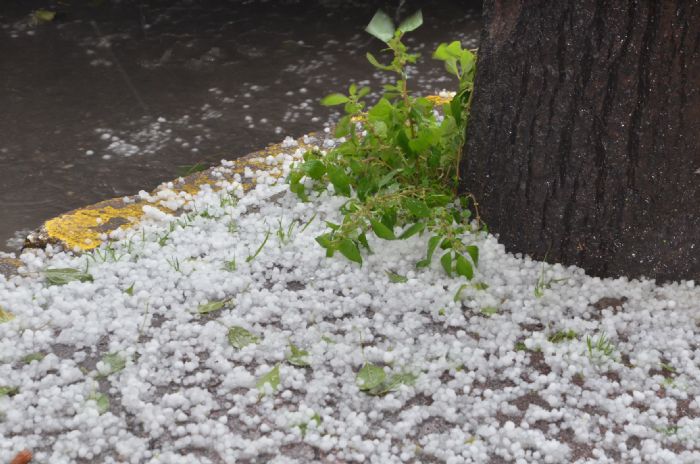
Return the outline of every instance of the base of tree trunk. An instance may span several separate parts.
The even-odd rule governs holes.
[[[593,276],[650,277],[662,281],[700,278],[700,2],[689,0],[626,2],[600,2],[572,0],[526,2],[487,0],[468,138],[461,166],[462,188],[477,197],[482,217],[509,251],[526,253],[537,259],[581,266]]]

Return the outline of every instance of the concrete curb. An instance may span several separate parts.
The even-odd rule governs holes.
[[[97,247],[103,242],[103,237],[116,229],[128,229],[138,224],[144,213],[143,207],[147,205],[154,207],[159,206],[143,199],[138,195],[109,199],[67,212],[44,222],[40,228],[26,237],[23,249],[44,248],[50,244],[79,252],[88,251]],[[293,147],[284,147],[280,142],[232,161],[233,166],[226,168],[231,172],[222,176],[218,166],[161,184],[149,194],[153,196],[163,189],[196,194],[203,185],[209,185],[215,189],[219,188],[214,184],[223,180],[233,181],[233,175],[240,174],[243,187],[246,191],[254,187],[254,180],[244,176],[246,169],[259,170],[266,170],[272,167],[265,162],[265,158],[285,152],[308,149],[319,140],[314,132],[296,140],[297,145]],[[12,258],[0,258],[0,273],[8,277],[16,274],[22,263],[20,259]],[[171,215],[174,211],[167,210]]]

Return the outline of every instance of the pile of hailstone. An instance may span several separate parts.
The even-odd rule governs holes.
[[[508,254],[493,236],[482,233],[465,238],[481,250],[480,266],[472,283],[445,275],[437,261],[428,269],[416,271],[415,262],[425,255],[427,236],[401,241],[374,241],[362,267],[341,257],[328,258],[313,238],[326,230],[324,221],[338,221],[341,199],[325,193],[307,204],[299,202],[282,180],[301,150],[288,141],[285,154],[266,159],[269,169],[206,187],[194,196],[165,189],[155,196],[141,195],[153,203],[138,228],[113,233],[111,244],[85,255],[52,250],[25,252],[20,276],[0,279],[0,300],[5,316],[0,326],[0,462],[9,462],[20,449],[31,449],[37,463],[389,463],[412,462],[479,463],[700,463],[700,291],[691,280],[658,287],[653,281],[590,278],[577,268],[548,265]],[[254,179],[257,187],[243,194],[242,182]],[[218,171],[223,174],[233,166],[225,161]],[[67,277],[54,269],[74,269]]]

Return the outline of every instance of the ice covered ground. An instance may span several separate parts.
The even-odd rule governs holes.
[[[222,182],[218,192],[206,187],[194,197],[166,191],[151,201],[185,212],[178,217],[152,207],[139,228],[119,233],[111,246],[80,256],[50,249],[23,254],[21,276],[0,279],[0,304],[8,321],[0,324],[0,462],[8,462],[21,448],[33,450],[36,463],[310,463],[374,462],[521,463],[700,463],[700,289],[688,281],[659,287],[652,282],[590,278],[579,269],[546,265],[506,253],[493,235],[467,237],[481,249],[480,267],[472,285],[446,276],[436,261],[430,269],[417,271],[413,264],[425,255],[426,236],[393,242],[375,240],[362,268],[340,257],[328,259],[313,238],[325,230],[324,220],[337,221],[341,199],[326,195],[301,204],[273,174],[285,172],[294,159],[295,147],[287,144],[288,153],[267,159],[270,170],[245,174],[257,179],[257,187],[244,194],[240,184]],[[89,274],[93,279],[50,286],[46,269],[73,268]],[[359,389],[358,372],[379,374],[369,366],[379,366],[387,375],[376,396]]]

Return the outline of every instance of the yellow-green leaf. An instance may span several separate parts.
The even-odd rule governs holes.
[[[261,395],[265,395],[265,384],[269,384],[273,391],[277,389],[280,383],[279,363],[274,368],[259,378],[256,384],[256,388],[261,391]]]
[[[235,348],[241,349],[249,345],[258,343],[260,339],[255,335],[250,332],[244,328],[239,326],[234,326],[229,329],[228,334],[228,340],[230,345]]]
[[[382,367],[367,362],[359,371],[356,377],[356,383],[361,391],[367,391],[377,387],[383,383],[386,378],[386,375]]]
[[[5,323],[10,321],[14,319],[15,318],[14,314],[8,311],[1,307],[0,308],[0,323]]]

